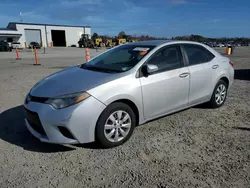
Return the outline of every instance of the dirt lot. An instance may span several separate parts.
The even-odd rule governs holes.
[[[55,187],[134,187],[152,188],[179,187],[212,187],[216,188],[237,187],[250,187],[250,51],[250,47],[246,48],[237,48],[231,58],[235,64],[236,73],[235,80],[227,101],[223,107],[215,110],[202,106],[195,107],[151,122],[136,128],[133,136],[127,143],[119,147],[111,149],[100,149],[94,144],[88,144],[73,146],[53,145],[42,143],[30,135],[24,124],[22,105],[25,95],[38,80],[54,72],[66,67],[84,62],[84,51],[80,49],[49,49],[46,55],[39,52],[41,67],[33,66],[34,58],[30,52],[21,52],[22,60],[18,61],[14,59],[14,52],[8,53],[0,53],[0,139],[0,188],[18,187],[33,188],[38,187],[42,188]],[[93,56],[100,52],[90,51]]]

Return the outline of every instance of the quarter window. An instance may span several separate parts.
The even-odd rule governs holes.
[[[168,46],[170,47],[165,47],[154,54],[151,58],[147,63],[148,64],[158,65],[158,72],[161,72],[176,69],[180,68],[184,66],[181,51],[179,46]]]
[[[189,65],[194,65],[208,62],[212,60],[215,56],[209,51],[203,47],[198,45],[189,44],[185,44],[183,45],[187,54],[189,61]]]

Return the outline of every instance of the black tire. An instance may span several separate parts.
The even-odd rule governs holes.
[[[212,108],[218,108],[220,107],[225,103],[227,95],[228,84],[224,81],[223,80],[219,80],[215,87],[211,98],[209,103]],[[221,103],[216,102],[216,92],[219,86],[221,86],[222,84],[225,88],[225,96],[223,102]]]
[[[126,142],[131,136],[136,125],[136,116],[134,112],[130,106],[124,103],[120,102],[116,102],[111,104],[103,111],[98,120],[96,127],[96,132],[95,130],[96,136],[96,140],[98,144],[105,148],[110,148],[118,146]],[[117,142],[112,142],[107,139],[104,133],[105,125],[106,122],[110,115],[115,112],[120,110],[124,111],[127,113],[128,113],[131,119],[131,126],[129,131],[127,135],[121,140]]]

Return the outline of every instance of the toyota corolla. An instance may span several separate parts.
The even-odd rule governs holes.
[[[229,89],[233,82],[234,74],[233,64],[230,60],[206,45],[194,42],[176,41],[146,41],[121,45],[105,52],[86,63],[63,70],[47,77],[36,84],[27,95],[24,103],[25,111],[25,120],[27,127],[32,134],[44,142],[64,144],[69,144],[84,143],[96,141],[100,143],[103,147],[112,147],[120,145],[130,138],[136,125],[142,124],[150,120],[203,103],[209,103],[211,107],[218,108],[224,104]]]

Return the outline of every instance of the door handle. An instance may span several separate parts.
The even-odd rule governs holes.
[[[183,73],[179,75],[179,77],[184,78],[190,75],[189,74],[188,72],[185,73]]]
[[[214,69],[216,69],[220,66],[218,65],[213,65],[212,68]]]

